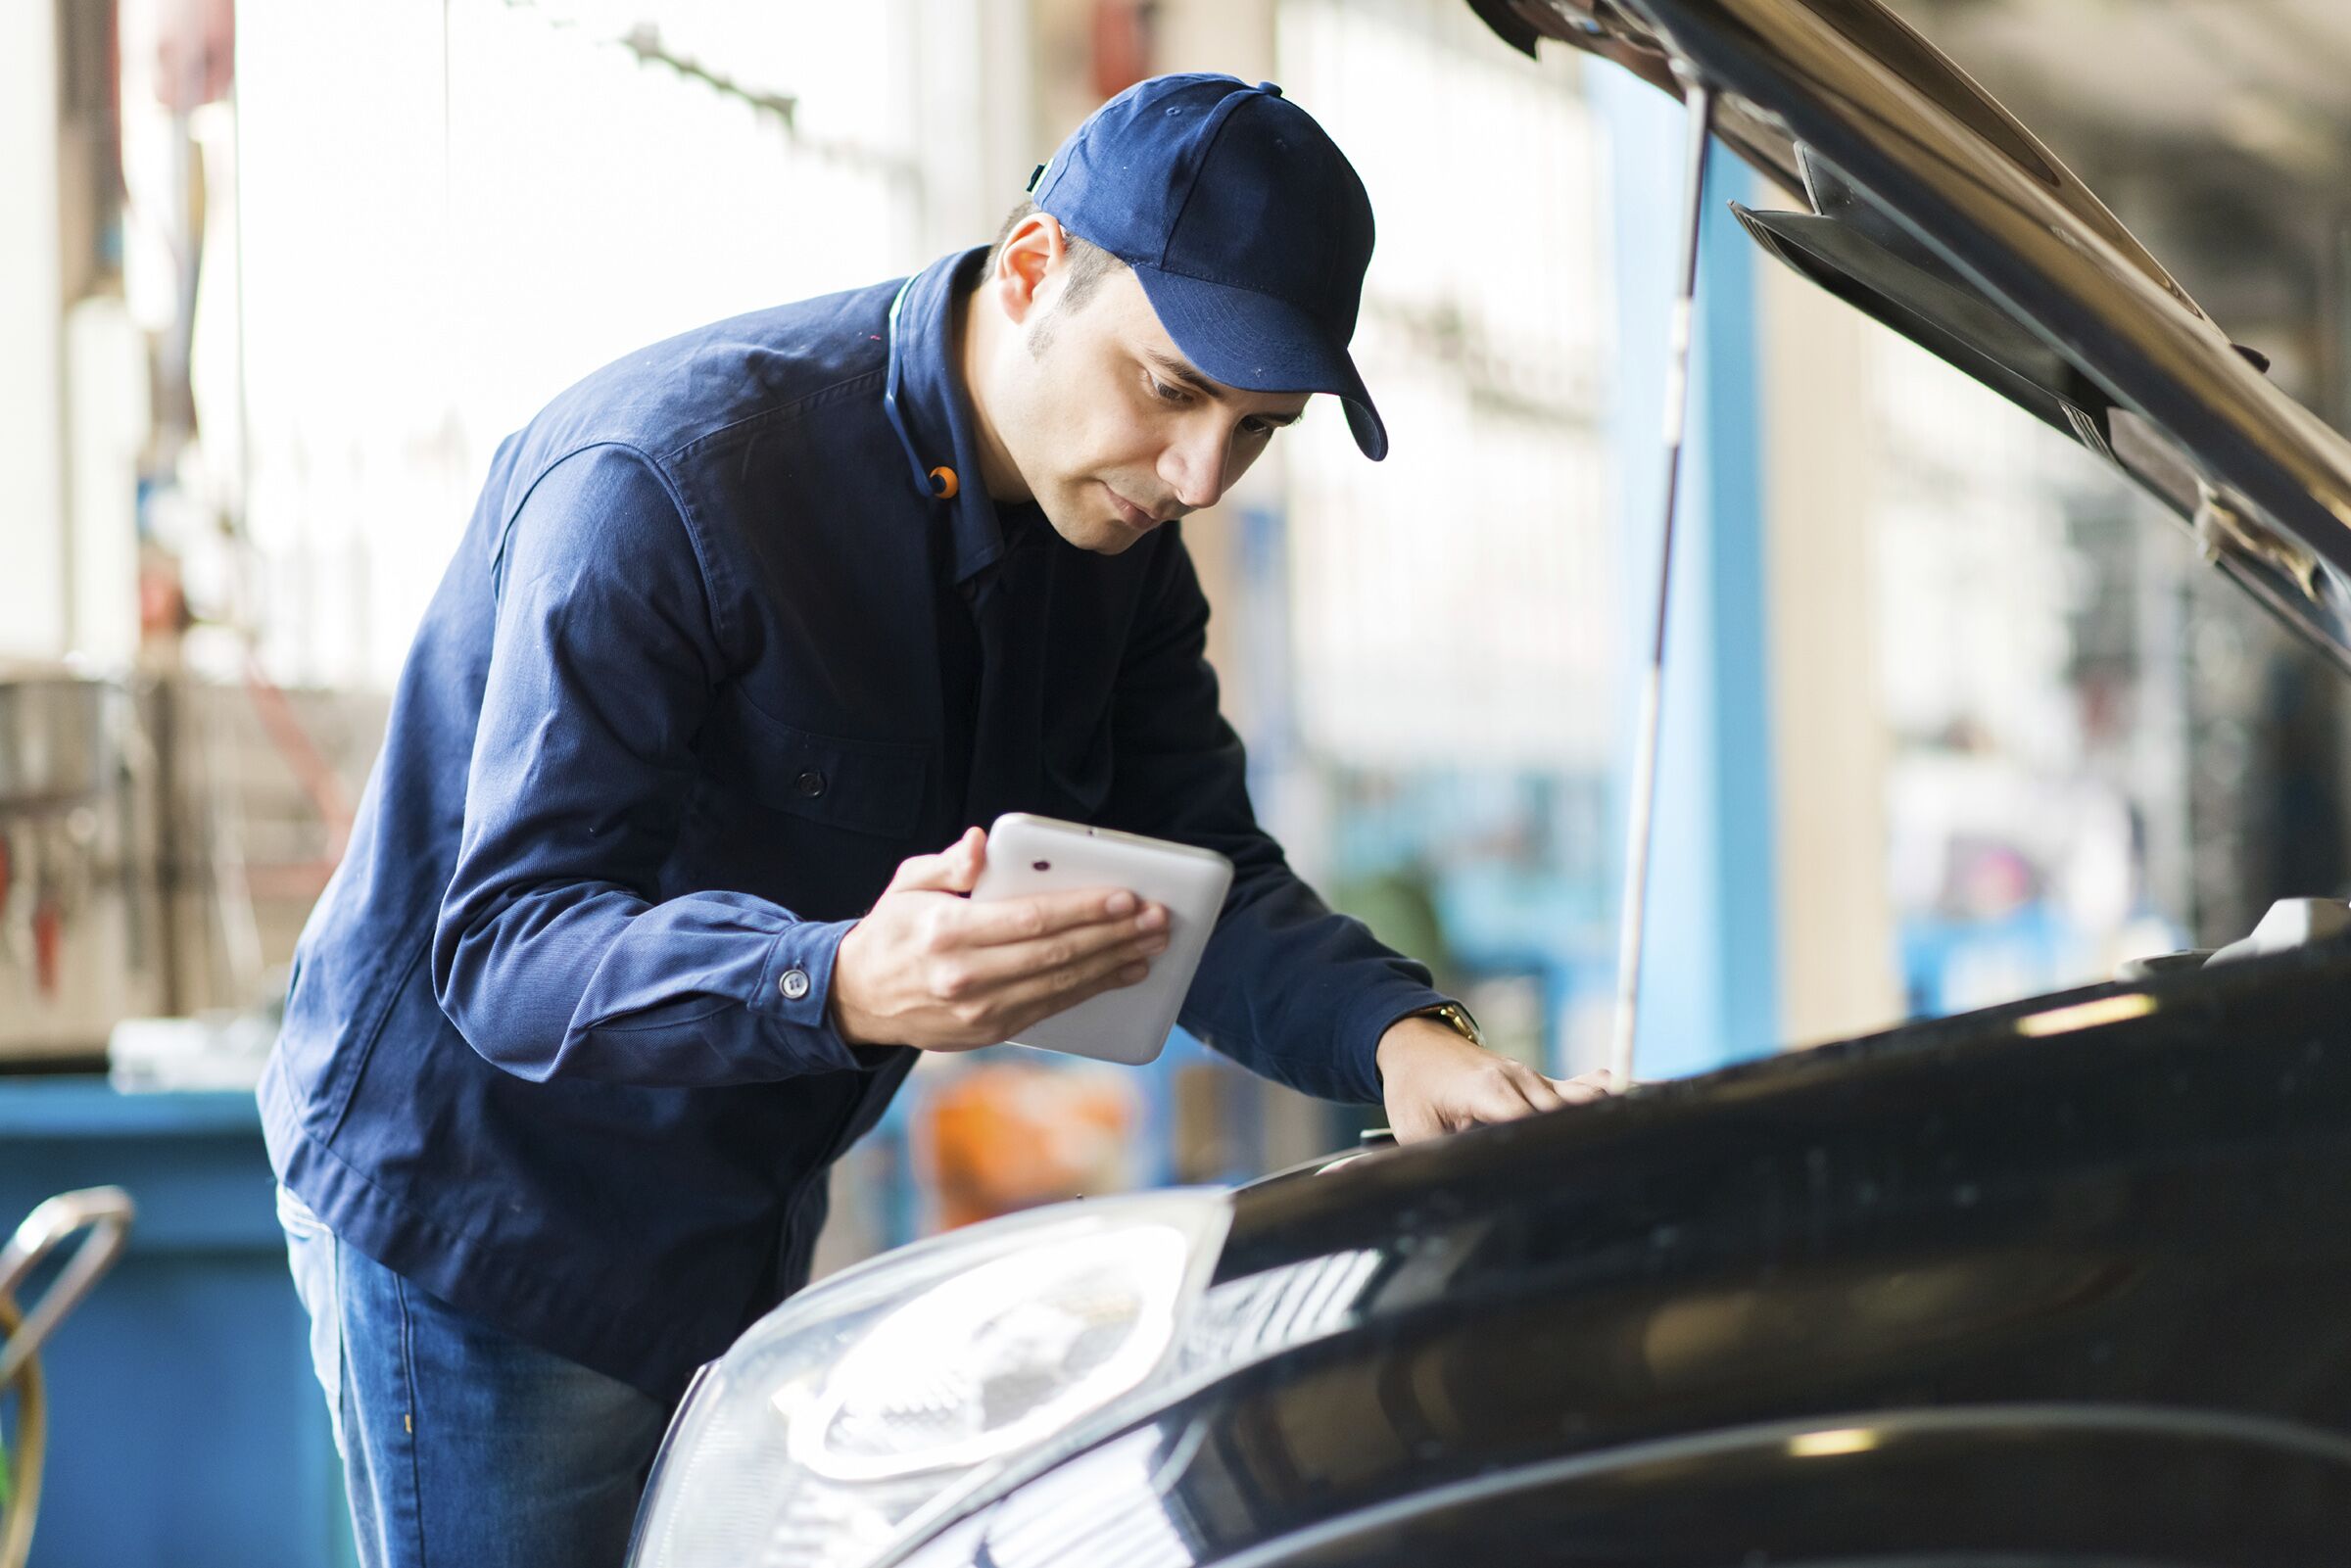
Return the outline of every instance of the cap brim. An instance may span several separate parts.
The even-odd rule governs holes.
[[[1389,450],[1385,429],[1344,343],[1335,343],[1308,313],[1268,294],[1181,275],[1135,262],[1132,267],[1160,322],[1187,358],[1210,378],[1236,389],[1256,392],[1327,393],[1341,399],[1350,429],[1363,454],[1377,462]]]

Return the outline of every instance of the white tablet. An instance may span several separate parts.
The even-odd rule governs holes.
[[[1223,902],[1234,870],[1229,860],[1217,852],[1175,842],[1024,813],[1000,816],[989,830],[984,868],[971,895],[976,900],[994,900],[1083,888],[1123,888],[1169,911],[1168,949],[1151,960],[1148,976],[1136,984],[1109,990],[1031,1025],[1012,1043],[1135,1066],[1154,1060],[1164,1048]]]

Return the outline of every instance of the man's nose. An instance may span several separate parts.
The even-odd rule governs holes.
[[[1227,486],[1229,444],[1214,429],[1190,432],[1168,447],[1159,465],[1160,477],[1167,483],[1186,511],[1198,510],[1214,504]]]

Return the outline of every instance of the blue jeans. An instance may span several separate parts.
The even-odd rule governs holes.
[[[670,1412],[658,1402],[628,1385],[513,1339],[457,1311],[339,1240],[296,1195],[280,1186],[277,1203],[297,1290],[311,1318],[311,1348],[343,1462],[359,1553],[364,1568],[620,1568],[637,1501]]]

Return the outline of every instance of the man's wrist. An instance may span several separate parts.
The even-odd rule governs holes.
[[[844,994],[844,957],[852,968],[856,961],[854,951],[860,922],[850,924],[836,946],[834,963],[826,996],[826,1017],[828,1024],[844,1045],[852,1049],[876,1043],[865,1038],[852,1015],[852,1006]]]
[[[1449,1058],[1463,1051],[1483,1051],[1482,1044],[1432,1009],[1425,1009],[1402,1016],[1389,1025],[1378,1038],[1373,1051],[1374,1069],[1384,1097],[1391,1076],[1412,1055],[1435,1053]]]

